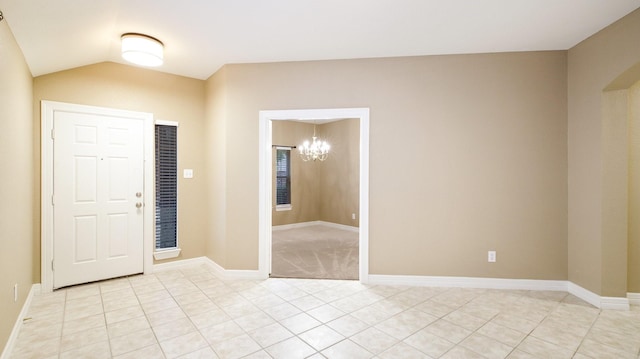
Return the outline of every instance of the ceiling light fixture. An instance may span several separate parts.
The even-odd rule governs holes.
[[[330,145],[326,141],[318,140],[316,136],[315,125],[312,139],[312,143],[306,141],[299,147],[300,155],[303,161],[311,161],[309,160],[317,161],[315,160],[323,161],[327,159],[330,148]]]
[[[147,35],[136,33],[126,33],[121,36],[121,46],[122,56],[126,61],[143,66],[155,67],[163,64],[163,43],[157,39]]]

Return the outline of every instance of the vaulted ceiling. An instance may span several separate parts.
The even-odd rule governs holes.
[[[639,0],[183,0],[0,0],[0,8],[21,49],[34,76],[105,61],[124,63],[120,55],[120,36],[127,32],[145,33],[161,40],[165,45],[165,64],[156,70],[205,80],[224,64],[334,59],[543,50],[566,50],[639,7]]]

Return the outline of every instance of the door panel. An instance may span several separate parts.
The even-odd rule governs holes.
[[[144,175],[143,120],[96,113],[85,113],[57,111],[54,115],[53,124],[55,133],[53,169],[54,215],[54,241],[53,245],[54,265],[53,287],[55,288],[143,272],[143,205],[143,198],[135,196],[137,192],[144,193]]]

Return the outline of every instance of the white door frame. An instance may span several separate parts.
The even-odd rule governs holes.
[[[155,199],[154,187],[154,170],[153,166],[154,140],[153,114],[100,107],[81,105],[50,101],[41,101],[41,108],[41,292],[49,292],[53,291],[53,271],[52,267],[54,238],[53,223],[53,161],[54,157],[53,144],[53,123],[55,111],[74,112],[95,112],[101,114],[120,116],[144,120],[144,146],[144,191],[143,195],[145,208],[143,221],[144,241],[143,259],[144,263],[144,273],[151,273],[153,269],[153,216]]]
[[[302,120],[302,121],[345,119],[356,118],[360,120],[360,166],[359,225],[359,280],[363,283],[369,283],[369,108],[345,108],[341,109],[280,110],[260,111],[259,116],[259,243],[259,274],[261,278],[267,278],[271,270],[272,238],[272,120]]]

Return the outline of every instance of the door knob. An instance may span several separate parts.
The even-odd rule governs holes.
[[[142,207],[142,203],[141,202],[137,202],[139,203],[136,203],[136,208],[141,208]]]

